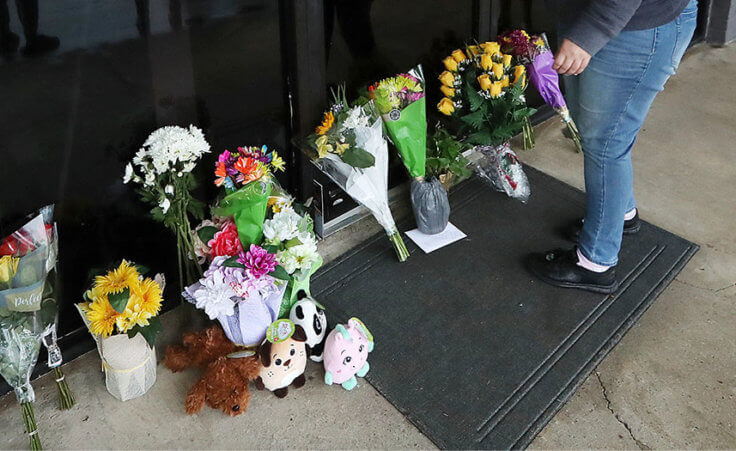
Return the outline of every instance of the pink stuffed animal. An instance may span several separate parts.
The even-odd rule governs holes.
[[[358,318],[351,318],[346,326],[339,324],[332,330],[326,339],[324,349],[325,382],[327,385],[340,384],[347,390],[352,390],[357,384],[356,375],[363,378],[368,372],[371,366],[367,363],[368,353],[374,349],[374,338],[363,323]]]

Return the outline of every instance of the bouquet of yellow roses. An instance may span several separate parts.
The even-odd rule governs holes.
[[[460,49],[453,51],[451,55],[443,60],[446,70],[440,74],[441,90],[445,96],[437,105],[438,110],[445,115],[458,118],[463,126],[460,132],[466,132],[468,142],[477,145],[500,145],[508,141],[519,132],[523,132],[525,148],[533,146],[532,131],[529,117],[537,110],[527,107],[524,92],[527,85],[526,68],[522,65],[513,65],[513,55],[502,53],[499,43],[493,41],[477,45],[467,45],[465,53]]]
[[[445,97],[437,104],[438,111],[461,121],[460,134],[466,136],[466,141],[473,145],[484,159],[474,166],[480,177],[496,189],[525,202],[530,194],[529,185],[521,164],[509,145],[509,140],[519,132],[523,132],[525,149],[533,146],[533,131],[528,117],[536,111],[525,104],[524,91],[527,85],[526,68],[522,64],[513,65],[513,55],[502,53],[498,42],[487,42],[479,45],[467,45],[465,52],[459,49],[443,61],[446,69],[439,77],[442,84],[441,89]]]
[[[94,284],[84,295],[86,302],[76,305],[85,323],[96,342],[106,380],[107,389],[115,397],[123,401],[143,395],[155,382],[156,374],[156,360],[153,346],[156,336],[161,330],[161,324],[158,315],[161,307],[164,284],[163,275],[158,275],[153,279],[142,277],[147,269],[124,260],[117,268],[95,278]]]

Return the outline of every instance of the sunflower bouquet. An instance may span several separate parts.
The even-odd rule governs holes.
[[[241,245],[246,248],[252,244],[260,245],[262,238],[262,228],[266,215],[268,202],[272,189],[274,172],[283,171],[285,167],[285,162],[276,151],[270,151],[265,145],[261,147],[240,147],[234,152],[226,150],[219,155],[218,160],[215,164],[215,185],[225,188],[226,194],[213,211],[215,215],[233,219],[236,226]]]
[[[499,36],[499,41],[503,52],[513,55],[520,63],[525,65],[531,82],[540,94],[543,100],[555,110],[565,124],[578,152],[582,152],[582,147],[580,135],[576,125],[572,118],[559,86],[559,76],[553,68],[554,62],[554,56],[547,41],[545,34],[530,36],[525,30],[513,30]]]
[[[163,275],[158,275],[153,279],[142,277],[147,269],[123,260],[119,266],[103,275],[96,276],[92,287],[83,295],[86,301],[76,305],[86,325],[96,341],[106,379],[107,390],[114,396],[123,401],[143,395],[155,382],[156,357],[153,346],[157,335],[162,329],[160,320],[157,316],[161,308],[163,288]]]

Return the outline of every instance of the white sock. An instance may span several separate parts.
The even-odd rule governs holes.
[[[627,221],[633,219],[636,215],[637,213],[637,209],[635,208],[625,214],[624,219]]]
[[[578,247],[577,252],[578,260],[577,265],[582,267],[593,272],[602,273],[608,270],[611,266],[600,265],[593,262],[586,258],[582,253]]]

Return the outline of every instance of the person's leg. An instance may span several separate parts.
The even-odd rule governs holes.
[[[19,44],[19,36],[10,31],[10,20],[9,11],[7,3],[7,0],[0,0],[0,54],[7,54],[15,52]]]
[[[621,243],[624,220],[627,209],[633,205],[633,179],[631,161],[631,149],[653,100],[677,66],[694,32],[697,11],[696,0],[692,0],[680,17],[671,23],[651,30],[623,32],[611,41],[597,54],[577,81],[572,83],[568,100],[574,100],[575,105],[571,107],[583,138],[586,192],[586,213],[578,250],[550,252],[532,255],[529,261],[529,269],[542,280],[553,285],[586,289],[591,291],[610,292],[616,288],[615,270]]]
[[[625,214],[636,207],[633,191],[633,171],[631,161],[631,150],[656,94],[663,89],[665,82],[673,73],[694,31],[694,23],[687,19],[688,9],[674,22],[651,30],[625,31],[608,43],[592,60],[588,68],[579,76],[578,105],[578,123],[582,136],[585,155],[586,213],[579,244],[582,254],[595,264],[608,266],[616,265],[621,244]]]
[[[29,56],[37,55],[54,50],[59,47],[60,42],[57,37],[48,36],[38,33],[39,11],[38,0],[16,0],[16,5],[19,17],[24,29],[24,33],[26,38],[26,44],[23,50],[24,55]]]

